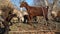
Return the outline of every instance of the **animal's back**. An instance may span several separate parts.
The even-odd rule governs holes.
[[[44,7],[30,7],[30,11],[31,15],[33,15],[38,16],[36,15],[41,16],[43,16],[43,12],[44,10],[44,13],[48,10]]]

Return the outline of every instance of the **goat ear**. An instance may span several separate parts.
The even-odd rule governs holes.
[[[22,0],[22,2],[25,2],[27,0]]]
[[[18,2],[21,3],[26,1],[24,0],[20,1],[22,2]]]
[[[23,2],[20,2],[21,5],[24,1],[21,1]]]

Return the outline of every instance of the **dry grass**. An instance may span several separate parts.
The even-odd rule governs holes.
[[[24,33],[21,33],[25,31],[25,34],[36,34],[36,32],[35,31],[58,31],[59,30],[60,31],[58,25],[57,24],[58,22],[54,22],[55,21],[49,20],[49,23],[47,23],[48,24],[48,26],[44,25],[44,24],[46,24],[46,21],[43,18],[40,18],[40,21],[38,23],[35,24],[35,23],[32,24],[36,27],[34,27],[28,24],[24,24],[24,23],[17,23],[13,25],[10,27],[11,31],[17,31],[17,32],[15,32],[16,34],[24,34]],[[34,31],[33,33],[29,32],[29,30]],[[14,34],[12,32],[10,32],[10,34]],[[26,33],[27,30],[27,33]],[[34,31],[34,30],[36,30]],[[19,33],[18,32],[19,32]],[[29,32],[29,33],[28,32]],[[35,33],[34,33],[35,32]],[[40,34],[40,33],[39,33]]]

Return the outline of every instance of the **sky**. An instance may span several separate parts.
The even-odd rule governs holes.
[[[17,7],[19,8],[20,4],[20,0],[11,0],[12,4],[13,4]],[[30,5],[34,4],[33,3],[33,0],[26,0],[26,2]],[[50,0],[48,1],[51,3],[54,1]]]
[[[16,7],[17,7],[18,10],[20,10],[20,6],[19,8],[20,4],[20,0],[11,0],[12,4]],[[30,5],[34,4],[32,3],[34,2],[30,0],[26,0],[26,2]],[[23,10],[26,10],[24,7]]]
[[[19,4],[19,0],[11,0],[12,4],[18,7],[19,7],[20,3]]]
[[[11,1],[15,6],[19,7],[20,5],[20,0],[11,0]],[[32,4],[30,4],[34,2],[30,0],[26,0],[26,1],[29,5],[33,5]]]

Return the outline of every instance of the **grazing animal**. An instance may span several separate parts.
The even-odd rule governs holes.
[[[60,22],[60,11],[52,11],[51,15],[52,17],[55,21]]]
[[[14,9],[13,12],[13,14],[16,14],[19,19],[20,22],[23,22],[24,20],[24,18],[22,12],[16,9]]]
[[[33,7],[28,5],[27,2],[21,2],[20,7],[25,7],[29,15],[27,17],[29,21],[34,17],[37,16],[43,16],[46,20],[47,22],[48,20],[48,16],[47,18],[48,10],[48,5],[46,9],[46,7]],[[32,24],[30,22],[27,23]]]
[[[25,11],[22,11],[22,8],[21,11],[16,9],[14,9],[13,14],[16,14],[19,19],[20,22],[25,22],[25,17],[29,14]]]

